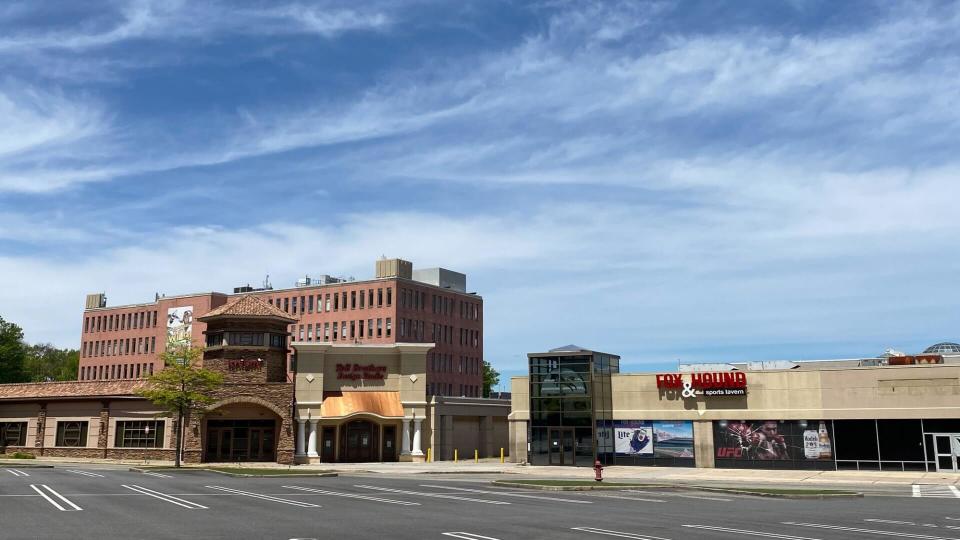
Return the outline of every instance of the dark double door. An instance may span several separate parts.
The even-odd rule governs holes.
[[[272,420],[208,420],[206,446],[204,460],[208,462],[263,461],[275,461],[276,431],[276,422]]]
[[[576,440],[573,428],[548,428],[549,465],[575,465],[575,460]]]
[[[364,420],[355,420],[340,426],[341,436],[340,462],[347,462],[393,461],[397,461],[396,438],[396,426],[384,426],[382,443],[380,439],[380,425]]]

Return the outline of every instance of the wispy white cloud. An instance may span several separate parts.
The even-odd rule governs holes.
[[[68,29],[51,31],[29,29],[9,32],[7,36],[0,39],[0,54],[41,49],[80,51],[104,47],[137,39],[167,40],[209,38],[225,34],[316,34],[330,39],[348,31],[367,30],[374,31],[386,29],[391,23],[394,17],[375,4],[357,7],[345,7],[332,2],[311,5],[296,3],[275,5],[268,8],[253,9],[226,3],[147,0],[132,0],[115,6],[108,4],[98,16]]]

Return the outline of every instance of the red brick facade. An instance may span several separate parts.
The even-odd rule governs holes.
[[[398,277],[250,292],[271,304],[293,320],[288,328],[292,341],[324,341],[332,343],[436,343],[435,347],[428,355],[426,376],[428,395],[479,396],[482,390],[483,336],[483,300],[480,296]],[[161,367],[158,358],[165,348],[168,310],[190,307],[195,315],[202,315],[239,297],[217,293],[205,293],[158,299],[155,303],[84,310],[81,338],[80,380],[131,379],[143,378]],[[192,331],[194,346],[204,346],[205,323],[195,316]]]

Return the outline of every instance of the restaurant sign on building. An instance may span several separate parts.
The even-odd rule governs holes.
[[[691,398],[698,395],[711,396],[745,396],[747,387],[746,374],[738,371],[729,372],[697,372],[689,374],[689,380],[685,382],[683,374],[678,373],[668,374],[656,374],[657,388],[661,390],[680,390],[682,398]]]

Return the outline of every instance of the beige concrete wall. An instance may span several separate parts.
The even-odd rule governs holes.
[[[722,396],[682,398],[679,391],[657,390],[655,374],[623,374],[612,377],[614,419],[710,420],[729,419],[753,420],[772,419],[939,418],[960,418],[960,366],[894,366],[878,368],[857,368],[798,371],[747,372],[747,395],[742,397]]]
[[[832,368],[819,370],[747,371],[747,396],[701,396],[683,398],[680,391],[667,391],[656,388],[656,374],[617,374],[612,377],[613,418],[620,420],[693,420],[697,467],[714,467],[712,420],[915,419],[960,418],[960,365],[913,365],[860,368]],[[527,425],[529,418],[528,377],[513,377],[512,382],[512,403],[510,437],[513,460],[526,461]],[[689,382],[690,374],[683,374],[684,380]]]
[[[408,416],[426,417],[426,354],[435,344],[429,343],[368,344],[364,345],[319,343],[315,342],[296,342],[292,345],[297,351],[297,375],[295,383],[299,418],[321,418],[321,407],[324,391],[392,391],[400,393],[400,399]],[[385,379],[337,379],[337,364],[370,364],[386,367]]]

